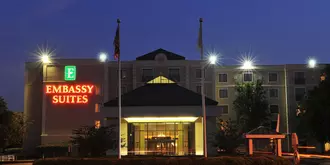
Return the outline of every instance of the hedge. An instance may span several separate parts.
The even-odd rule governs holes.
[[[222,157],[211,157],[206,159],[202,158],[192,157],[193,158],[185,157],[163,157],[155,158],[157,157],[141,158],[124,158],[120,160],[113,158],[60,158],[44,159],[36,160],[33,165],[291,165],[292,163],[290,160],[279,157],[261,156],[224,156]]]

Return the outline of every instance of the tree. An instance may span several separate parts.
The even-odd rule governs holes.
[[[71,142],[73,145],[77,145],[79,148],[79,154],[82,156],[89,156],[87,155],[96,156],[100,156],[105,155],[105,154],[108,149],[112,149],[116,148],[116,134],[114,130],[114,126],[104,127],[95,128],[95,126],[84,126],[77,129],[73,130],[73,135],[71,138]]]
[[[0,98],[0,151],[1,149],[1,148],[5,148],[5,138],[6,140],[5,133],[5,129],[8,125],[7,113],[8,109],[7,104],[3,97],[1,95]]]
[[[330,98],[330,80],[328,75],[330,75],[330,65],[328,65],[322,70],[321,75],[321,80],[318,86],[316,87],[308,93],[308,98],[307,98],[303,108],[307,111],[302,115],[302,120],[304,120],[309,123],[309,127],[305,128],[309,130],[310,135],[314,136],[319,142],[324,144],[325,142],[329,142],[330,140],[330,127],[329,129],[330,121],[330,106],[329,102]]]
[[[226,153],[230,153],[231,154],[235,153],[237,148],[244,140],[242,137],[242,134],[239,128],[239,125],[235,122],[230,119],[226,121],[219,119],[218,123],[217,121],[217,126],[218,130],[214,135],[214,146],[218,148],[216,149],[222,150]]]
[[[5,130],[6,132],[7,143],[7,147],[20,147],[22,146],[25,133],[25,131],[28,125],[32,124],[32,122],[24,122],[24,116],[23,112],[14,112],[8,111],[9,124],[6,128]]]
[[[266,92],[263,88],[261,80],[258,80],[254,83],[247,83],[237,84],[236,86],[237,98],[233,101],[235,111],[237,112],[238,121],[242,127],[243,131],[247,132],[259,126],[262,126],[269,125],[270,121],[270,113],[267,100],[266,97]]]

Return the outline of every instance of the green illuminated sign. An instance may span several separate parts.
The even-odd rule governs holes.
[[[76,66],[65,66],[65,71],[63,72],[65,72],[64,76],[64,80],[68,81],[72,81],[76,80]]]

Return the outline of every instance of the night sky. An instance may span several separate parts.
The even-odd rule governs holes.
[[[36,50],[38,45],[47,45],[54,49],[57,57],[73,58],[96,58],[99,51],[106,51],[112,54],[113,50],[112,44],[116,26],[116,18],[120,18],[122,22],[121,27],[121,55],[123,60],[132,60],[139,56],[159,48],[163,48],[185,56],[189,59],[198,59],[197,42],[199,22],[199,17],[203,17],[204,45],[207,50],[215,50],[224,56],[223,64],[236,64],[240,53],[250,51],[250,47],[260,64],[304,63],[309,56],[314,56],[320,61],[330,63],[329,49],[330,29],[330,1],[323,0],[177,0],[60,0],[0,0],[0,73],[2,77],[0,84],[0,95],[6,99],[10,110],[23,111],[24,81],[24,62],[32,59],[31,54]]]

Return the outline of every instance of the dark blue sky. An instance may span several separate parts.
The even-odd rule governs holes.
[[[4,96],[11,110],[23,111],[24,79],[24,62],[31,58],[31,53],[35,51],[37,46],[48,42],[48,46],[54,48],[58,57],[92,58],[97,57],[97,53],[101,51],[113,52],[112,44],[116,26],[116,21],[118,17],[122,20],[121,29],[121,53],[123,60],[133,60],[135,57],[161,47],[185,56],[189,59],[198,59],[199,55],[196,46],[198,33],[199,17],[204,17],[204,43],[206,48],[215,50],[223,54],[226,59],[223,63],[236,63],[236,61],[227,59],[237,59],[241,52],[246,52],[251,47],[260,64],[303,63],[310,56],[315,56],[319,61],[330,62],[329,54],[330,24],[330,1],[323,0],[195,0],[78,0],[1,0],[0,5],[0,52],[1,58],[0,62],[2,79],[0,83],[0,96]]]

